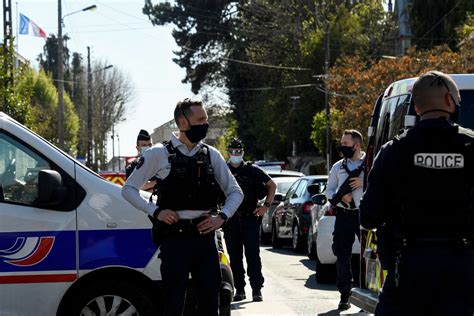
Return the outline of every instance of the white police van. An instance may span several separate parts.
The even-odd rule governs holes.
[[[367,165],[366,176],[376,156],[383,144],[394,138],[402,129],[414,127],[419,118],[415,111],[411,92],[413,85],[417,78],[409,78],[392,83],[376,101],[369,125],[368,136],[367,156],[366,161]],[[378,299],[378,295],[382,287],[386,272],[382,270],[377,257],[376,231],[361,229],[361,287],[352,289],[351,303],[368,312],[374,313]],[[474,74],[453,74],[451,76],[460,89],[461,100],[457,123],[466,128],[474,129]]]
[[[132,207],[121,195],[121,187],[105,180],[39,136],[5,114],[0,114],[0,315],[159,315],[162,307],[160,291],[160,262],[157,256],[158,250],[151,240],[151,224],[146,216]],[[230,304],[233,293],[232,275],[223,245],[219,242],[223,281],[221,293],[221,314],[230,315]],[[193,301],[187,312],[192,315]]]

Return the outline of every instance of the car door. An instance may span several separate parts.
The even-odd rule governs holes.
[[[55,314],[60,299],[67,288],[77,278],[76,253],[76,215],[74,206],[68,202],[52,206],[38,205],[38,176],[40,171],[54,169],[61,174],[69,199],[74,199],[76,191],[74,187],[72,178],[65,178],[66,172],[21,140],[0,129],[0,314],[15,315],[33,315],[40,311],[45,315]],[[68,169],[73,175],[74,165],[71,159]]]
[[[278,231],[280,236],[284,236],[287,232],[287,220],[288,220],[286,216],[287,210],[286,210],[290,203],[291,198],[294,194],[299,185],[301,180],[297,180],[290,188],[287,192],[284,199],[283,204],[278,207],[275,211],[275,217],[277,221],[278,225]]]
[[[301,179],[294,193],[290,196],[289,201],[285,208],[285,235],[291,236],[294,220],[298,207],[302,204],[301,199],[307,187],[308,182],[307,179]]]

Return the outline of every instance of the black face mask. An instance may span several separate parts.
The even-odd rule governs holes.
[[[207,124],[197,125],[192,125],[189,130],[185,131],[184,132],[187,137],[191,143],[197,143],[206,137],[209,126],[209,124],[205,123]]]
[[[345,158],[351,159],[354,155],[355,154],[355,150],[353,146],[340,146],[339,145],[338,150],[343,156]]]

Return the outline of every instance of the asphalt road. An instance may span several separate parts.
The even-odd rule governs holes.
[[[337,311],[337,307],[339,300],[339,293],[334,285],[326,285],[318,284],[315,280],[315,262],[302,255],[296,254],[289,249],[274,250],[270,247],[261,247],[261,253],[263,269],[263,274],[265,278],[265,285],[262,291],[264,302],[252,302],[251,297],[251,289],[247,282],[246,292],[247,300],[232,303],[232,315],[236,316],[245,315],[309,315],[313,316],[318,315],[323,316],[346,315],[369,315],[365,313],[359,313],[359,309],[353,306],[347,311],[341,312]]]

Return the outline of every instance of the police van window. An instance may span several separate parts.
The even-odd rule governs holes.
[[[37,188],[38,174],[40,170],[50,169],[49,163],[35,153],[30,150],[23,145],[7,135],[0,133],[0,182],[3,192],[3,201],[27,204],[33,203],[37,197],[38,192]]]
[[[308,181],[303,179],[297,189],[295,193],[295,197],[298,198],[304,196],[304,194],[306,191],[308,183]]]
[[[393,139],[400,131],[404,129],[405,120],[405,116],[407,115],[410,102],[411,98],[409,94],[405,94],[400,96],[397,101],[391,109],[390,120],[390,125],[388,139],[389,140]]]
[[[474,129],[474,90],[460,90],[461,100],[461,104],[458,123],[462,126],[467,128]]]
[[[387,99],[383,101],[380,112],[377,125],[376,135],[375,152],[379,152],[378,151],[383,144],[382,139],[385,123],[384,125],[384,121],[388,111],[388,101],[391,99]]]

